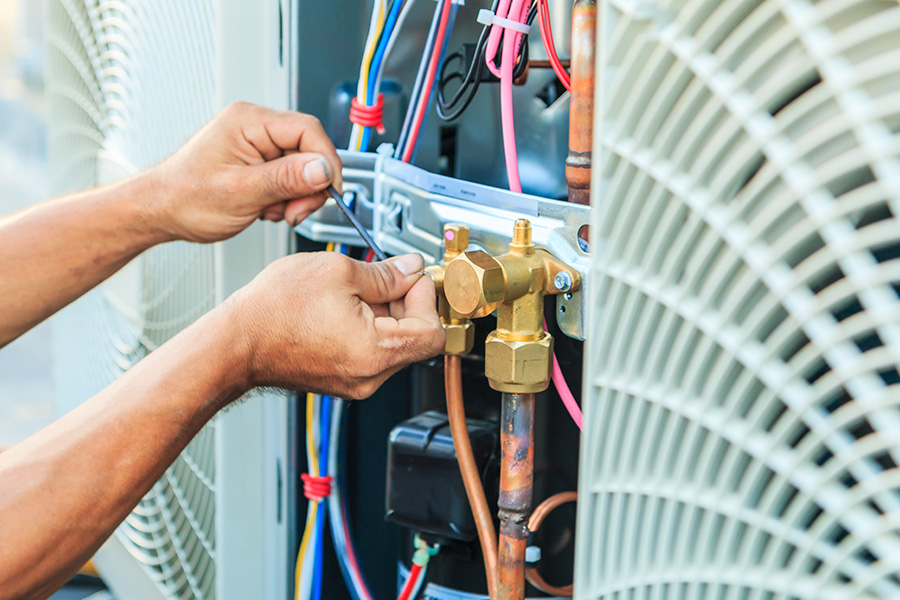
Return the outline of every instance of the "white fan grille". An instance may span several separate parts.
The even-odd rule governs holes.
[[[588,354],[576,575],[578,598],[734,599],[900,598],[900,295],[900,56],[900,9],[896,1],[860,0],[700,0],[637,2],[601,1],[595,180],[599,194],[592,234],[596,254],[592,293],[595,308]]]
[[[137,1],[53,0],[48,4],[48,87],[50,102],[50,161],[55,191],[64,192],[88,187],[156,164],[179,146],[214,114],[213,0],[141,2]],[[211,247],[186,244],[168,244],[145,253],[108,284],[91,293],[64,312],[57,321],[56,365],[60,408],[67,411],[96,393],[144,356],[212,307],[215,299],[213,252]],[[153,580],[163,596],[170,598],[215,598],[215,495],[214,425],[201,432],[117,531],[118,538]],[[115,573],[104,573],[116,590]]]

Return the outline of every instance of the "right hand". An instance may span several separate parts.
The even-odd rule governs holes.
[[[224,306],[237,322],[246,345],[249,384],[332,394],[344,398],[364,398],[373,394],[388,377],[410,363],[437,355],[444,349],[444,333],[436,309],[435,290],[430,278],[422,276],[423,261],[420,255],[408,255],[377,263],[363,263],[337,253],[301,253],[282,258],[267,267],[249,284],[234,294]]]

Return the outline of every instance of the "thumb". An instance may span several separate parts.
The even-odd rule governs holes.
[[[421,276],[423,272],[424,260],[422,256],[417,254],[409,254],[376,263],[355,262],[356,268],[352,276],[357,294],[363,301],[369,304],[385,304],[404,297],[409,290]]]
[[[323,155],[316,153],[294,153],[266,162],[253,168],[258,171],[262,186],[262,192],[267,196],[264,200],[267,205],[277,201],[290,200],[310,196],[326,188],[333,180],[335,171]]]

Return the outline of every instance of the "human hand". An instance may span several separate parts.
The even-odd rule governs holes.
[[[277,111],[237,101],[226,108],[171,157],[150,171],[148,175],[157,183],[155,213],[167,238],[200,242],[214,242],[232,237],[260,218],[297,224],[321,206],[326,200],[326,188],[332,182],[341,190],[341,163],[334,146],[315,117],[295,112]]]
[[[434,285],[428,277],[422,277],[423,260],[420,255],[409,255],[377,263],[363,263],[337,253],[307,253],[288,256],[272,263],[249,284],[237,292],[221,307],[238,326],[247,356],[248,385],[277,387],[333,394],[345,398],[364,398],[373,394],[388,377],[410,363],[437,355],[444,348],[444,332],[437,313]]]

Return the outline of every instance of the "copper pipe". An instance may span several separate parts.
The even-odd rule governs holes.
[[[445,359],[445,391],[450,428],[456,454],[469,503],[473,513],[481,545],[485,565],[488,593],[491,600],[497,600],[497,571],[498,553],[495,530],[492,517],[475,460],[467,427],[462,391],[461,357],[447,355]]]
[[[577,492],[562,492],[554,495],[546,499],[536,508],[528,522],[528,528],[531,533],[537,532],[545,518],[556,508],[565,503],[577,501]],[[560,597],[572,597],[574,592],[574,585],[570,584],[566,586],[553,586],[545,581],[536,568],[531,567],[526,569],[526,580],[536,588],[550,595]]]
[[[525,589],[525,553],[529,531],[527,525],[533,497],[534,452],[533,447],[534,421],[534,394],[522,394],[502,393],[501,431],[501,463],[499,504],[500,528],[498,594],[499,600],[523,600]]]
[[[597,11],[596,0],[576,0],[573,7],[572,22],[570,127],[569,128],[569,153],[566,162],[566,175],[569,191],[569,201],[585,205],[590,205],[590,189],[592,158],[593,107],[594,101],[594,72],[596,41],[596,21]]]

